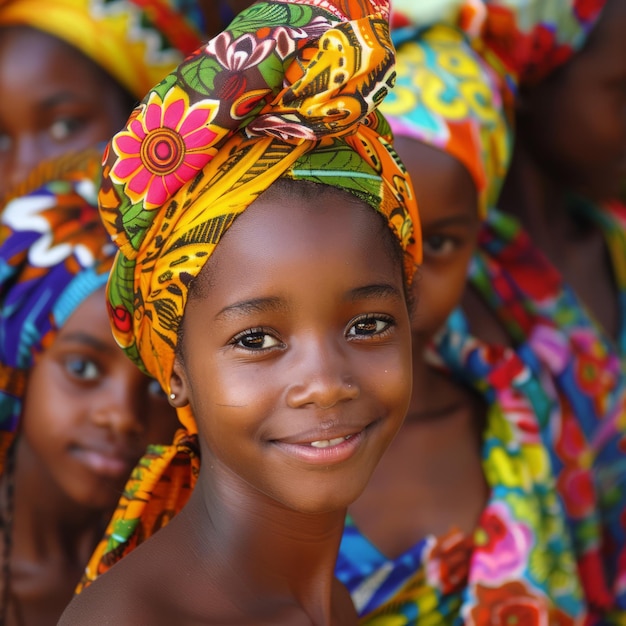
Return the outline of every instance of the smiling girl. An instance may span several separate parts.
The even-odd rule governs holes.
[[[389,128],[375,109],[393,80],[393,50],[388,35],[388,3],[265,2],[254,5],[150,93],[109,147],[100,199],[102,216],[120,248],[108,291],[115,335],[129,355],[164,384],[183,426],[171,448],[149,456],[136,472],[87,574],[95,578],[149,535],[153,535],[82,591],[65,612],[61,624],[107,623],[308,624],[356,624],[356,616],[349,595],[333,574],[346,508],[359,494],[403,420],[411,393],[411,346],[407,292],[420,251],[416,207],[407,177],[386,139]]]

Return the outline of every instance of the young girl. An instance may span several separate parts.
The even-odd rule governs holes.
[[[81,178],[74,182],[70,173],[52,185],[8,204],[1,216],[0,275],[0,373],[0,513],[2,541],[0,576],[0,622],[5,625],[54,625],[71,597],[90,555],[103,532],[128,475],[149,442],[169,441],[175,429],[176,420],[158,384],[129,363],[110,335],[103,290],[113,259],[113,245],[101,224],[95,204],[96,185],[83,177],[85,167],[80,168]]]
[[[4,0],[0,4],[0,93],[12,95],[0,101],[0,200],[16,185],[26,180],[33,167],[42,161],[107,140],[122,126],[138,100],[202,42],[204,25],[198,8],[183,0],[117,0],[106,2],[98,0]]]
[[[489,626],[504,624],[581,623],[588,613],[576,564],[576,557],[550,457],[557,442],[550,430],[559,416],[558,405],[541,387],[542,380],[510,350],[486,345],[470,335],[447,318],[460,301],[466,286],[467,267],[474,252],[480,223],[499,192],[510,154],[510,134],[501,97],[501,81],[473,50],[463,32],[445,25],[419,29],[407,25],[393,33],[397,51],[397,84],[381,108],[387,113],[395,135],[394,144],[414,181],[422,225],[424,253],[418,284],[420,301],[413,323],[413,395],[407,418],[359,499],[351,506],[337,565],[337,576],[346,584],[365,624],[466,624]],[[439,353],[437,361],[430,350],[425,354],[417,349],[435,338]]]
[[[411,186],[384,136],[388,128],[374,109],[393,81],[393,49],[388,38],[387,3],[256,3],[148,95],[110,145],[100,197],[102,217],[121,248],[108,289],[115,336],[130,356],[163,383],[183,425],[172,447],[148,458],[136,474],[109,529],[110,541],[97,554],[93,574],[104,570],[173,515],[172,521],[79,594],[64,613],[61,624],[110,623],[355,624],[356,616],[347,591],[335,580],[333,572],[347,505],[356,498],[402,422],[411,393],[410,324],[405,290],[419,255],[417,219]]]

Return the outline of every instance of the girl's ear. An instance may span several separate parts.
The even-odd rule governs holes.
[[[184,367],[178,358],[176,358],[174,364],[172,374],[170,378],[170,389],[169,402],[174,408],[186,406],[189,402],[189,396],[188,392],[189,386],[186,379]]]

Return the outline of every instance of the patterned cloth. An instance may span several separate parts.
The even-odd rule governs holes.
[[[230,26],[150,92],[130,117],[127,127],[113,138],[107,154],[100,200],[102,217],[120,249],[108,289],[114,335],[127,354],[169,390],[178,326],[183,315],[189,281],[197,275],[232,221],[279,177],[321,182],[351,192],[384,216],[405,252],[407,276],[411,276],[421,253],[419,227],[414,196],[405,172],[388,142],[390,129],[376,108],[394,82],[394,51],[388,35],[388,2],[305,0],[294,2],[262,2],[241,13]],[[177,412],[183,426],[171,447],[152,448],[133,475],[107,534],[87,569],[87,583],[181,509],[195,481],[199,461],[195,422],[188,406]]]
[[[106,71],[138,99],[142,98],[152,86],[172,70],[183,58],[201,45],[204,29],[202,14],[196,3],[188,0],[0,0],[0,26],[26,25],[54,36],[76,48]]]
[[[535,370],[548,372],[561,406],[561,420],[552,427],[552,462],[571,528],[587,594],[592,600],[610,593],[616,598],[620,610],[626,610],[626,465],[623,458],[626,447],[626,377],[624,373],[626,336],[626,326],[621,328],[617,345],[607,336],[550,263],[533,245],[516,220],[494,210],[490,214],[481,236],[480,249],[473,262],[470,275],[471,282],[498,317],[515,343],[516,353]],[[616,202],[601,209],[577,200],[571,209],[583,213],[604,231],[619,289],[620,307],[625,305],[626,207]]]
[[[496,201],[511,155],[511,138],[501,94],[504,88],[499,78],[471,47],[462,31],[444,24],[423,28],[408,26],[392,31],[392,38],[397,50],[397,74],[396,85],[381,107],[391,126],[394,134],[410,137],[449,153],[463,164],[472,176],[479,196],[479,207],[482,217],[486,216],[487,208]]]
[[[27,374],[38,354],[52,342],[56,333],[81,302],[106,283],[113,260],[115,249],[101,223],[97,209],[97,195],[100,151],[90,151],[83,154],[81,163],[75,156],[73,168],[65,168],[64,174],[51,183],[28,195],[11,200],[0,215],[0,379],[0,470],[4,463],[4,454],[18,426]],[[95,175],[92,179],[85,178],[85,171]]]
[[[490,496],[473,535],[467,537],[455,530],[442,537],[427,537],[394,560],[387,559],[359,531],[352,520],[348,518],[337,566],[338,577],[348,586],[364,624],[369,626],[423,624],[445,624],[486,626],[558,624],[584,624],[585,608],[570,539],[552,471],[548,441],[554,420],[559,414],[558,407],[512,350],[488,347],[471,338],[461,325],[461,333],[448,328],[439,341],[440,354],[454,375],[483,395],[489,407],[482,448],[483,468],[490,490]]]

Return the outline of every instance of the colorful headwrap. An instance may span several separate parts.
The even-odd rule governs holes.
[[[196,3],[188,0],[0,0],[0,26],[26,25],[54,36],[76,48],[102,68],[138,99],[142,98],[152,86],[170,72],[186,56],[201,46],[204,30],[202,15]]]
[[[440,24],[432,27],[422,28],[408,25],[392,31],[392,38],[397,50],[396,85],[381,107],[390,124],[394,134],[413,138],[447,152],[462,163],[473,178],[479,198],[480,217],[485,218],[488,209],[497,199],[511,157],[512,141],[502,96],[503,82],[470,45],[464,33],[451,26]]]
[[[502,63],[500,71],[506,73],[514,83],[521,85],[537,83],[564,63],[583,46],[600,16],[606,0],[484,0],[487,8],[487,15],[481,39],[486,45],[486,54],[493,63]]]
[[[169,390],[178,329],[184,311],[189,283],[199,272],[232,221],[279,177],[315,181],[349,191],[383,215],[405,251],[407,276],[411,276],[421,255],[419,226],[414,195],[405,171],[388,142],[389,128],[376,108],[394,82],[394,51],[388,34],[388,0],[302,0],[259,2],[240,14],[229,27],[152,90],[132,115],[126,128],[115,136],[109,147],[100,196],[101,214],[120,250],[112,273],[108,293],[115,336],[128,355]],[[87,570],[87,583],[180,510],[193,486],[198,463],[195,441],[196,424],[187,406],[177,412],[184,428],[179,430],[173,447],[151,447],[131,478],[107,534]]]
[[[99,178],[87,179],[84,171],[98,172],[99,151],[94,150],[84,154],[89,164],[75,162],[76,168],[50,184],[28,195],[11,200],[0,215],[0,449],[0,472],[4,462],[4,454],[18,427],[28,370],[32,367],[38,354],[51,344],[57,332],[80,303],[106,283],[116,249],[101,223],[97,209],[97,193]]]

